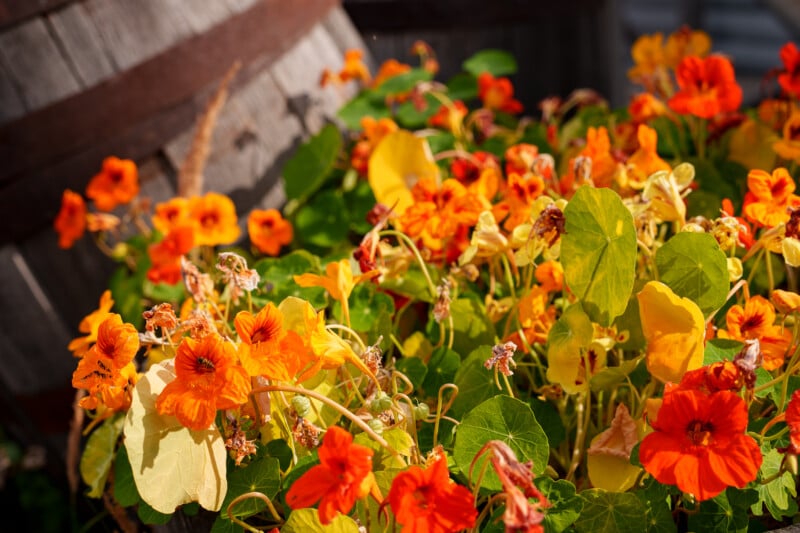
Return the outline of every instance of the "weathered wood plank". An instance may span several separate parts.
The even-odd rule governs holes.
[[[250,10],[232,17],[202,34],[183,41],[156,57],[57,104],[0,127],[0,183],[5,182],[0,200],[0,224],[5,230],[0,236],[0,243],[19,239],[49,223],[57,210],[61,191],[66,185],[81,190],[104,156],[111,153],[134,158],[150,156],[167,141],[191,126],[199,108],[193,98],[217,81],[237,57],[245,64],[267,65],[287,50],[336,4],[336,0],[297,0],[289,5],[279,0],[259,0]],[[19,210],[19,206],[31,205],[35,195],[39,195],[34,209]]]
[[[0,308],[0,343],[3,355],[3,363],[0,367],[0,378],[13,394],[31,394],[68,382],[75,365],[74,357],[65,349],[70,337],[66,327],[51,303],[50,295],[45,293],[20,251],[13,244],[0,248],[0,301],[7,303]]]
[[[116,71],[112,59],[105,49],[100,33],[82,3],[75,3],[52,13],[47,17],[73,65],[83,87],[89,87],[113,75]]]
[[[250,8],[257,0],[223,0],[226,5],[230,8],[233,13],[237,13],[242,12]]]
[[[214,2],[207,2],[203,4],[202,8],[198,9],[198,6],[188,4],[184,2],[184,7],[180,10],[180,14],[186,19],[190,27],[195,34],[203,32],[214,25],[220,22],[235,12],[223,1],[216,1]]]
[[[0,29],[17,24],[25,20],[45,13],[73,0],[0,0]]]
[[[331,10],[322,22],[325,29],[336,44],[340,52],[355,48],[367,51],[365,44],[361,36],[343,8],[337,6]],[[366,58],[371,61],[371,58]]]
[[[20,26],[0,33],[0,53],[6,72],[10,74],[12,83],[20,88],[21,97],[27,111],[34,110],[78,92],[81,88],[79,83],[68,66],[51,36],[43,20],[35,19]]]
[[[300,117],[307,131],[318,131],[347,99],[348,90],[339,92],[326,91],[319,87],[319,79],[324,68],[335,70],[341,67],[343,58],[331,36],[326,32],[322,24],[318,24],[289,51],[280,58],[271,69],[274,78],[284,94],[289,100],[294,112]]]
[[[4,66],[1,58],[0,61],[0,125],[7,122],[22,116],[25,114],[25,106],[17,88],[13,86],[8,72]]]
[[[187,3],[174,0],[138,0],[134,2],[126,0],[88,0],[84,5],[99,31],[105,46],[119,70],[124,70],[162,52],[192,34],[192,28],[180,11],[188,7]]]

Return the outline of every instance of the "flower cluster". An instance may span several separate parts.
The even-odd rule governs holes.
[[[624,109],[614,109],[589,88],[542,101],[537,117],[525,117],[511,80],[516,60],[500,50],[483,51],[464,62],[466,72],[445,83],[435,80],[438,67],[432,48],[415,42],[418,67],[389,60],[373,76],[358,49],[346,53],[341,71],[322,73],[321,85],[357,84],[359,94],[339,111],[340,128],[328,124],[283,169],[288,204],[281,210],[254,210],[247,217],[248,242],[231,199],[214,192],[176,197],[152,206],[140,196],[134,163],[110,157],[85,191],[99,213],[89,213],[82,196],[67,190],[55,227],[65,248],[89,230],[101,248],[122,265],[69,349],[79,358],[72,385],[86,391],[79,404],[93,415],[84,459],[103,466],[81,469],[92,495],[129,494],[125,504],[170,515],[195,502],[218,513],[217,528],[285,527],[292,531],[333,524],[342,530],[447,532],[488,528],[516,532],[587,530],[640,518],[644,529],[703,530],[759,522],[763,528],[796,521],[797,456],[800,451],[800,301],[796,267],[800,266],[800,201],[793,176],[800,161],[799,52],[790,42],[775,57],[784,65],[769,72],[774,94],[746,111],[731,59],[714,52],[707,34],[683,28],[670,35],[644,35],[633,45],[630,80],[643,88]]]

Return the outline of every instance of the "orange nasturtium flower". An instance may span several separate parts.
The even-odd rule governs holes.
[[[683,114],[689,114],[706,119],[710,119],[720,113],[736,111],[742,102],[742,90],[736,81],[733,66],[727,58],[717,55],[713,55],[704,59],[694,56],[688,56],[683,59],[676,69],[676,76],[680,90],[667,102],[672,111]]]
[[[195,223],[190,219],[189,206],[189,199],[182,197],[174,197],[167,201],[156,204],[152,218],[153,226],[162,233],[166,234],[171,230],[179,226],[189,225]]]
[[[772,144],[773,150],[781,157],[788,160],[800,161],[800,110],[795,108],[784,124],[782,130],[782,137]]]
[[[745,218],[751,222],[761,224],[767,227],[773,227],[789,220],[790,215],[787,209],[800,206],[800,196],[794,194],[796,186],[794,181],[786,169],[781,167],[776,169],[770,174],[764,170],[754,169],[749,172],[747,182],[749,191],[746,193],[742,210]]]
[[[780,49],[780,57],[784,65],[784,69],[778,76],[778,82],[782,89],[789,95],[795,97],[800,96],[800,52],[793,42],[788,42]]]
[[[428,119],[428,124],[433,127],[437,127],[455,134],[459,132],[464,119],[468,113],[468,109],[462,100],[454,100],[451,105],[442,104],[439,108],[437,112]]]
[[[643,123],[660,116],[664,116],[667,112],[667,108],[663,101],[657,98],[650,93],[644,92],[636,95],[632,98],[629,104],[628,109],[632,121],[636,123]]]
[[[91,347],[96,342],[99,330],[100,324],[111,314],[110,311],[114,303],[110,290],[105,290],[99,299],[98,309],[85,316],[79,325],[79,332],[88,334],[83,337],[78,337],[74,339],[69,343],[68,348],[77,357],[82,357]]]
[[[197,222],[197,230],[195,235],[196,245],[208,245],[231,244],[237,240],[240,234],[235,207],[230,198],[222,194],[210,192],[201,197],[192,197],[189,201],[190,218]]]
[[[277,256],[282,246],[287,245],[293,240],[293,228],[290,222],[284,219],[281,214],[277,209],[270,209],[264,210],[254,209],[248,217],[247,226],[250,239],[254,246],[261,252],[271,256]]]
[[[764,297],[757,295],[748,299],[743,306],[737,304],[731,307],[726,314],[726,323],[727,329],[718,330],[718,337],[732,339],[744,342],[749,339],[758,339],[763,357],[763,369],[768,370],[773,370],[783,365],[785,354],[791,342],[792,334],[790,328],[784,328],[779,324],[775,324],[776,314],[773,305]]]
[[[82,196],[70,190],[65,190],[62,197],[62,204],[59,212],[54,222],[54,229],[59,233],[59,240],[58,244],[61,249],[68,249],[73,245],[74,241],[82,237],[86,229],[87,208]]]
[[[377,491],[377,487],[372,469],[373,450],[365,446],[353,443],[353,437],[349,432],[339,426],[331,426],[324,435],[322,444],[318,450],[320,464],[313,467],[293,483],[286,496],[286,503],[293,509],[307,508],[319,502],[318,512],[320,521],[323,525],[330,524],[339,512],[345,514],[349,513],[356,501],[364,497],[373,490]]]
[[[181,265],[181,257],[192,249],[195,245],[195,230],[192,225],[174,227],[159,243],[153,244],[148,247],[148,252],[151,262],[151,266],[147,273],[148,279],[154,283],[165,283],[173,285],[179,282],[182,276]]]
[[[395,476],[387,498],[397,522],[403,526],[401,533],[427,532],[432,533],[446,533],[474,527],[477,512],[473,504],[473,496],[467,488],[450,480],[446,458],[442,454],[425,469],[415,465]]]
[[[107,158],[103,162],[101,172],[94,176],[87,186],[86,196],[94,201],[98,211],[109,211],[119,205],[128,203],[139,194],[138,172],[136,164],[131,160],[117,158],[112,156]]]
[[[657,134],[656,130],[641,123],[638,128],[637,133],[637,137],[639,144],[639,148],[631,156],[627,161],[633,168],[633,173],[639,182],[643,183],[652,174],[661,170],[671,171],[670,165],[659,156],[657,152]]]
[[[179,346],[174,360],[176,377],[163,390],[157,398],[156,407],[159,414],[176,416],[182,425],[190,429],[199,431],[206,429],[213,424],[218,409],[234,409],[246,402],[251,388],[251,381],[245,369],[237,364],[235,345],[216,334],[212,334],[196,340],[186,336]]]
[[[79,362],[72,378],[72,387],[88,390],[88,395],[79,401],[80,406],[87,409],[95,409],[104,406],[113,411],[125,410],[130,405],[131,397],[130,393],[138,375],[132,361],[139,348],[139,340],[138,333],[133,325],[124,323],[119,314],[109,314],[99,326],[97,336],[97,341]]]
[[[708,395],[700,391],[679,389],[666,393],[656,421],[650,422],[655,431],[645,436],[640,445],[639,458],[646,471],[655,477],[660,483],[678,486],[681,491],[693,494],[699,502],[715,497],[730,486],[742,488],[755,479],[762,462],[761,452],[756,441],[745,433],[748,421],[747,409],[744,400],[734,393],[727,391],[721,391]]]
[[[300,369],[307,361],[303,341],[297,333],[285,329],[283,325],[283,313],[270,302],[255,315],[247,311],[238,312],[234,322],[240,341],[238,352],[240,362],[250,376],[263,375],[270,379],[282,381],[291,381]]]
[[[379,68],[372,83],[372,87],[377,87],[387,80],[391,78],[410,71],[412,66],[400,62],[395,59],[391,58],[382,63]]]
[[[705,57],[709,54],[711,47],[711,40],[708,34],[702,31],[696,30],[691,30],[687,25],[669,35],[664,50],[666,62],[668,66],[675,69],[684,57],[689,56]]]
[[[800,454],[800,390],[795,390],[792,395],[785,411],[785,419],[786,423],[789,428],[790,446],[791,453]]]
[[[398,126],[391,118],[381,118],[377,120],[372,117],[368,116],[363,118],[359,121],[363,131],[360,140],[356,143],[351,152],[351,166],[362,176],[367,176],[369,168],[369,161],[373,151],[380,141],[389,134],[398,130]]]
[[[627,74],[630,79],[635,82],[639,82],[644,81],[654,76],[659,70],[663,70],[666,62],[663,44],[663,34],[659,32],[651,35],[642,35],[637,38],[631,49],[631,55],[635,65],[630,69]]]
[[[497,110],[512,114],[520,113],[523,109],[522,103],[513,98],[514,94],[514,88],[509,79],[505,77],[496,78],[490,73],[484,72],[478,76],[478,87],[479,97],[483,103],[484,107],[491,110]]]

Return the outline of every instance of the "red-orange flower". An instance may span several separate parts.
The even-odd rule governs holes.
[[[131,160],[124,160],[113,156],[104,159],[101,172],[94,176],[87,186],[86,196],[94,201],[98,211],[110,211],[118,205],[127,203],[137,196],[139,191],[138,172],[136,164]]]
[[[650,93],[640,93],[634,96],[629,103],[628,110],[631,116],[631,120],[636,123],[642,123],[666,114],[667,110],[663,102]]]
[[[372,462],[373,450],[365,446],[354,444],[352,435],[347,431],[337,426],[331,426],[327,431],[318,452],[320,464],[313,467],[294,482],[286,496],[286,503],[293,509],[307,508],[319,502],[318,514],[322,524],[327,525],[340,513],[348,514],[357,500],[366,496],[375,485],[374,476],[372,472]]]
[[[205,430],[213,423],[218,409],[234,409],[246,402],[251,388],[251,382],[246,370],[236,363],[236,350],[233,343],[225,340],[218,335],[212,334],[197,340],[188,337],[184,338],[179,346],[174,360],[176,377],[161,392],[156,402],[156,407],[160,415],[175,415],[182,425],[194,430]]]
[[[485,210],[486,204],[479,196],[469,192],[457,179],[446,179],[439,188],[433,179],[425,178],[419,180],[412,189],[412,193],[415,203],[407,208],[400,218],[400,222],[409,235],[415,237],[425,234],[434,239],[440,239],[454,236],[461,225],[471,226],[475,224],[481,211]]]
[[[86,205],[82,197],[78,194],[70,190],[65,190],[62,197],[62,203],[61,208],[54,222],[54,228],[59,234],[59,240],[58,245],[63,249],[68,249],[73,245],[75,240],[79,239],[84,233],[86,229],[86,220],[87,210]]]
[[[473,504],[473,496],[468,489],[451,481],[449,475],[446,458],[441,454],[431,465],[424,469],[418,466],[412,466],[407,470],[396,475],[387,498],[397,522],[403,526],[401,533],[444,533],[457,531],[473,527],[478,513]]]
[[[173,228],[164,238],[161,242],[148,246],[148,252],[151,262],[151,267],[147,273],[148,279],[154,283],[165,283],[173,285],[179,282],[181,278],[181,256],[189,252],[195,245],[195,231],[192,225]]]
[[[97,341],[79,362],[72,378],[72,387],[88,390],[88,395],[80,400],[79,405],[87,409],[95,409],[103,405],[114,411],[126,409],[130,404],[130,391],[136,380],[136,371],[132,361],[139,348],[138,333],[133,325],[123,323],[120,314],[109,314],[98,328]]]
[[[281,214],[277,209],[271,209],[263,210],[255,209],[250,214],[248,218],[248,231],[252,244],[261,252],[273,256],[278,255],[282,246],[287,245],[293,240],[293,228],[290,222],[284,219]]]
[[[781,223],[787,222],[790,216],[787,208],[800,206],[800,196],[794,194],[796,184],[785,168],[777,168],[771,174],[763,170],[754,169],[749,172],[747,180],[749,190],[745,196],[743,208],[743,214],[747,220],[769,227],[773,227]]]
[[[210,192],[201,197],[192,197],[189,201],[190,218],[197,222],[197,231],[195,235],[196,245],[208,245],[231,244],[237,240],[240,233],[234,204],[229,197],[218,193]]]
[[[176,197],[168,200],[169,201],[159,203],[155,206],[154,213],[152,217],[153,226],[162,233],[166,234],[171,230],[179,226],[189,225],[195,223],[190,219],[189,206],[189,199],[182,197]]]
[[[785,411],[785,420],[790,432],[790,449],[791,453],[800,454],[800,390],[795,390],[792,395]]]
[[[428,119],[428,124],[433,127],[437,127],[451,132],[455,134],[459,131],[464,118],[468,114],[468,110],[465,104],[460,100],[456,100],[450,106],[442,104],[436,113]]]
[[[784,69],[778,76],[778,82],[782,89],[789,95],[795,97],[800,96],[800,52],[793,42],[788,42],[780,49],[780,57],[784,65]]]
[[[513,98],[514,92],[513,86],[507,77],[496,78],[488,72],[484,72],[478,78],[478,86],[479,96],[484,106],[488,109],[501,111],[512,114],[520,113],[523,109],[522,104],[517,100]]]
[[[237,314],[234,323],[241,342],[238,351],[241,364],[251,376],[263,375],[270,379],[285,381],[290,381],[305,364],[310,361],[310,357],[304,357],[305,350],[302,338],[295,332],[285,330],[283,326],[283,314],[271,301],[255,315],[243,310]]]
[[[703,118],[709,119],[720,113],[736,111],[742,102],[742,90],[736,81],[733,67],[728,59],[718,55],[713,55],[704,59],[694,56],[688,56],[683,59],[676,69],[676,76],[680,90],[668,102],[669,107],[678,113],[689,114]]]
[[[693,494],[699,502],[716,496],[730,486],[742,488],[755,479],[763,458],[757,443],[745,433],[748,421],[747,409],[744,401],[732,392],[722,391],[707,395],[697,390],[673,390],[665,395],[657,420],[651,423],[655,431],[647,435],[640,444],[639,458],[644,468],[661,483],[675,485],[684,492]]]
[[[728,338],[744,342],[749,339],[758,339],[763,356],[763,368],[767,370],[774,370],[783,364],[785,355],[791,341],[792,334],[789,328],[784,328],[779,324],[775,324],[776,315],[773,305],[764,297],[757,295],[748,299],[743,306],[737,304],[731,307],[726,314],[726,330],[719,330],[717,335],[721,338]]]

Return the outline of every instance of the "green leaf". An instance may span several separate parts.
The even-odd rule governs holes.
[[[351,326],[355,331],[362,332],[370,331],[382,313],[389,313],[393,311],[394,307],[394,303],[391,297],[384,293],[377,291],[375,285],[369,282],[365,282],[355,286],[349,299],[350,310]]]
[[[293,457],[292,450],[286,441],[282,439],[275,439],[270,441],[263,447],[259,447],[259,451],[264,451],[265,456],[278,459],[281,470],[285,471],[289,469],[291,465]]]
[[[484,72],[488,72],[494,76],[501,76],[517,73],[517,62],[512,54],[503,50],[495,49],[487,49],[478,52],[463,62],[462,66],[464,70],[472,74],[477,77]]]
[[[783,474],[766,484],[757,483],[756,488],[758,495],[758,501],[751,506],[752,513],[757,516],[763,515],[765,506],[772,517],[779,522],[785,516],[789,517],[797,515],[798,505],[796,500],[797,492],[794,478],[791,472],[785,471]],[[760,480],[766,479],[777,474],[780,470],[784,455],[774,449],[772,449],[763,454],[763,461],[759,473]]]
[[[316,308],[322,308],[328,303],[324,287],[301,287],[294,282],[293,276],[307,273],[320,274],[322,270],[318,257],[304,250],[298,250],[278,258],[265,258],[255,263],[253,267],[259,274],[268,299],[277,305],[286,298],[292,296],[306,300]]]
[[[609,492],[602,489],[589,489],[581,492],[580,496],[584,502],[584,506],[578,519],[575,523],[576,531],[594,533],[638,533],[642,531],[642,519],[646,511],[645,507],[636,495],[632,493]]]
[[[283,172],[284,190],[288,199],[302,200],[308,197],[321,187],[331,170],[336,159],[342,147],[342,139],[338,129],[329,123],[316,135],[300,146],[290,160],[284,165]]]
[[[730,488],[713,499],[701,502],[697,513],[689,516],[688,525],[690,530],[707,532],[711,533],[746,532],[748,528],[748,508],[758,500],[758,493],[751,489]]]
[[[725,303],[730,285],[726,259],[716,240],[712,235],[704,233],[680,232],[672,237],[657,251],[655,260],[660,280],[671,288],[676,295],[688,298],[695,302],[706,316],[720,307]]]
[[[673,518],[669,500],[670,498],[669,489],[651,478],[646,481],[646,487],[633,493],[640,499],[646,510],[645,520],[647,533],[676,533],[677,527]]]
[[[411,101],[406,101],[399,106],[395,117],[399,125],[404,128],[411,130],[425,128],[427,124],[427,120],[436,113],[441,105],[440,101],[429,93],[424,94],[425,107],[420,110],[416,107],[415,103]]]
[[[460,354],[467,354],[476,346],[484,344],[493,345],[495,340],[495,332],[494,325],[489,318],[482,304],[473,298],[459,298],[451,302],[450,310],[454,325],[454,340],[452,349]]]
[[[174,513],[170,514],[161,513],[149,505],[143,500],[138,503],[137,514],[139,518],[144,524],[151,525],[164,525],[170,521]]]
[[[319,520],[317,509],[300,509],[292,512],[287,521],[281,528],[281,533],[359,533],[358,524],[351,518],[343,514],[339,514],[326,526],[322,525]]]
[[[461,73],[452,77],[447,83],[448,97],[454,101],[457,100],[467,101],[478,97],[477,79],[473,74]]]
[[[409,92],[420,82],[431,80],[433,76],[431,72],[420,68],[414,68],[407,72],[388,78],[375,89],[372,93],[372,98],[376,100],[383,100],[389,96],[393,96]]]
[[[427,367],[421,359],[417,357],[404,357],[397,360],[395,364],[395,368],[406,376],[411,382],[416,390],[420,388],[426,376],[428,369]],[[456,361],[460,363],[460,358],[455,354]]]
[[[562,236],[561,253],[565,279],[571,291],[582,301],[584,309],[594,322],[607,326],[611,325],[614,319],[625,311],[634,283],[637,253],[636,232],[631,214],[614,191],[605,188],[599,189],[581,186],[565,209],[566,233]]]
[[[506,396],[497,396],[482,403],[465,415],[456,432],[456,439],[453,454],[455,462],[467,477],[470,473],[470,467],[477,454],[486,443],[492,440],[498,440],[507,444],[513,451],[520,462],[533,461],[532,472],[537,475],[541,474],[547,466],[549,455],[548,438],[537,421],[529,405],[519,400]],[[475,462],[473,477],[487,465],[481,486],[492,491],[501,490],[502,486],[499,479],[491,466],[485,464],[489,456],[485,454]]]
[[[385,448],[375,441],[366,433],[362,432],[355,435],[354,442],[374,450],[373,461],[374,468],[377,470],[383,470],[402,469],[406,467],[407,461],[392,454]],[[413,439],[405,430],[398,426],[383,432],[382,437],[386,440],[390,447],[397,451],[400,455],[407,458],[411,456],[415,444]]]
[[[115,303],[114,307],[122,317],[124,322],[133,324],[140,331],[144,324],[142,313],[143,284],[146,278],[146,273],[150,266],[149,259],[146,254],[139,261],[135,270],[132,274],[126,266],[120,266],[113,274],[109,281],[109,288]]]
[[[232,521],[227,519],[223,519],[223,514],[218,514],[211,528],[210,533],[244,533],[244,528]]]
[[[143,295],[148,298],[160,302],[170,302],[176,304],[184,300],[186,296],[185,285],[179,282],[173,285],[162,283],[155,284],[147,280],[143,280]]]
[[[657,152],[666,158],[683,156],[687,153],[688,147],[688,141],[685,129],[670,118],[666,117],[657,117],[651,122],[651,126],[657,131]]]
[[[298,210],[295,219],[295,235],[303,242],[316,246],[330,248],[344,241],[348,233],[347,210],[342,195],[336,191],[326,190],[316,195],[306,204]]]
[[[251,492],[259,492],[271,499],[276,495],[280,487],[280,468],[278,458],[264,457],[253,461],[244,467],[232,466],[232,470],[228,471],[228,490],[221,508],[221,514],[227,519],[227,508],[233,500],[243,494]],[[266,508],[266,504],[259,498],[250,498],[238,503],[232,510],[232,514],[236,517],[242,518],[254,515]]]
[[[95,498],[102,497],[106,482],[115,454],[115,450],[123,425],[124,417],[116,416],[108,419],[92,432],[87,441],[82,454],[79,467],[82,479],[89,487],[88,496]]]
[[[369,116],[377,120],[381,118],[386,118],[390,116],[390,111],[383,101],[377,100],[372,96],[371,91],[366,91],[349,101],[338,110],[337,115],[345,124],[347,128],[353,131],[360,131],[362,128],[360,123],[362,118]]]
[[[478,405],[487,400],[502,393],[495,383],[494,371],[486,369],[483,363],[491,357],[491,346],[479,346],[458,366],[453,381],[458,388],[458,393],[449,413],[457,419]],[[438,388],[434,388],[428,385],[428,378],[423,386],[428,397],[435,397],[438,393]],[[433,376],[436,372],[435,368],[431,366],[427,375],[433,381]]]
[[[551,402],[532,397],[528,401],[537,420],[547,435],[549,443],[551,448],[557,448],[566,437],[566,432],[563,421],[557,409]]]
[[[349,220],[349,226],[352,231],[359,234],[366,234],[374,227],[366,220],[368,212],[376,205],[376,200],[368,181],[360,178],[353,189],[344,193],[344,202],[348,206],[347,213]]]
[[[120,446],[117,452],[116,458],[114,462],[114,476],[113,480],[114,486],[114,498],[122,507],[131,507],[140,501],[140,497],[135,484],[131,467],[125,446]]]
[[[434,350],[428,362],[428,369],[421,387],[427,397],[436,397],[441,386],[447,383],[452,383],[458,370],[466,366],[461,364],[461,357],[454,351],[443,346]]]
[[[547,533],[560,533],[570,527],[579,516],[584,504],[584,500],[576,494],[575,485],[565,480],[554,480],[548,477],[540,477],[535,480],[536,486],[542,491],[551,505],[545,512],[544,526]]]

